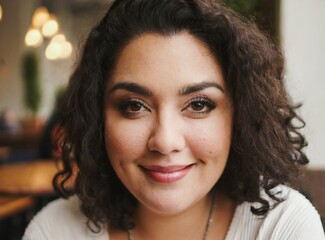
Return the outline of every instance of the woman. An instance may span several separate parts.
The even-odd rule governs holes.
[[[299,175],[299,166],[309,162],[301,149],[307,144],[294,122],[303,122],[297,115],[284,88],[283,77],[283,59],[277,48],[266,39],[258,30],[216,1],[207,0],[121,0],[114,2],[103,19],[90,33],[80,62],[72,76],[63,113],[62,126],[65,131],[63,142],[63,158],[66,168],[55,177],[55,185],[61,196],[70,199],[54,201],[35,217],[26,231],[24,239],[96,239],[125,240],[155,239],[311,239],[325,239],[318,213],[305,198],[287,185],[291,184]],[[65,183],[72,175],[72,161],[76,161],[79,170],[73,193],[67,190]]]

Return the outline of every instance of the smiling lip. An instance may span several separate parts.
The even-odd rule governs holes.
[[[151,166],[141,167],[146,175],[147,176],[154,181],[160,183],[173,183],[181,179],[190,171],[193,166],[193,164],[189,164],[191,165],[178,165],[163,167],[165,166]]]

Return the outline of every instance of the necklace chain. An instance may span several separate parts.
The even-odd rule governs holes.
[[[203,237],[203,240],[207,240],[209,229],[214,220],[214,216],[213,212],[214,214],[216,207],[216,202],[215,198],[213,198],[213,202],[211,207],[210,210],[208,219],[205,229]],[[130,229],[127,230],[128,236],[128,240],[134,240],[133,233],[132,235],[132,230]]]

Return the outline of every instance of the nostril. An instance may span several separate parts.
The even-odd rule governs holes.
[[[182,135],[180,134],[171,133],[163,132],[157,132],[149,138],[148,143],[148,149],[153,152],[158,152],[161,154],[168,154],[175,151],[180,151],[184,148],[185,144],[185,142]]]

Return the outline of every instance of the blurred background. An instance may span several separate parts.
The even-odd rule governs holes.
[[[56,160],[59,156],[54,140],[59,133],[56,127],[56,106],[59,101],[78,58],[79,51],[90,29],[105,13],[109,0],[0,0],[0,239],[20,239],[26,225],[37,211],[48,202],[56,198],[50,181],[60,165]],[[314,204],[322,216],[325,216],[325,191],[322,185],[325,181],[325,124],[325,109],[323,105],[325,101],[325,83],[324,79],[325,59],[325,0],[223,0],[224,3],[255,23],[283,50],[286,61],[286,84],[294,102],[304,104],[299,110],[307,125],[303,131],[309,143],[306,152],[311,160],[300,183],[300,189]]]

